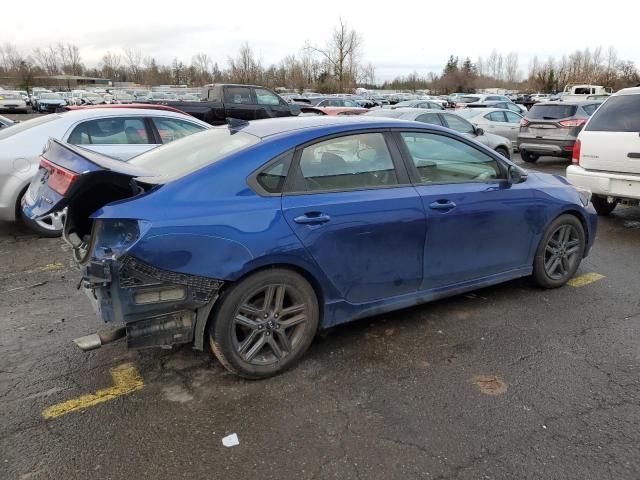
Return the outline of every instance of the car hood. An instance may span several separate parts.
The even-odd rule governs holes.
[[[564,177],[560,175],[546,173],[536,172],[529,170],[527,172],[529,178],[533,178],[550,186],[562,187],[566,187],[567,185],[571,185],[569,181]]]

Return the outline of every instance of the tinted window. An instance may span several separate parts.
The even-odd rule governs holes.
[[[505,118],[504,117],[503,112],[492,112],[484,116],[488,119],[488,120],[496,122],[505,122]]]
[[[256,88],[255,91],[257,99],[257,103],[260,105],[279,105],[280,101],[278,97],[274,94],[266,89]]]
[[[506,115],[507,122],[512,123],[518,123],[522,120],[521,116],[515,113],[508,111],[510,112],[504,112],[505,117]]]
[[[575,115],[577,109],[577,105],[551,105],[537,104],[532,106],[531,110],[526,115],[526,119],[541,120],[551,120],[567,118]]]
[[[251,92],[248,87],[225,87],[224,92],[225,102],[229,103],[242,104],[252,104]]]
[[[300,167],[304,182],[305,190],[309,191],[328,190],[340,190],[376,187],[397,184],[397,179],[392,160],[383,135],[379,133],[373,133],[340,137],[315,144],[304,149],[300,161]]]
[[[435,113],[426,113],[428,114],[423,114],[417,117],[416,120],[417,121],[429,124],[442,125],[443,125],[439,115]]]
[[[287,176],[292,154],[290,154],[261,172],[257,176],[257,181],[264,190],[270,193],[282,193],[284,185]]]
[[[183,120],[170,118],[161,118],[157,117],[152,119],[160,135],[163,144],[185,137],[203,130],[204,127]]]
[[[599,103],[595,103],[597,104],[583,105],[582,108],[587,115],[591,116],[600,105]]]
[[[69,137],[68,142],[76,145],[99,144],[103,145],[120,144],[147,144],[151,143],[147,134],[143,118],[116,118],[118,117],[87,121],[80,124],[75,128]]]
[[[630,132],[640,132],[640,95],[623,95],[611,97],[601,105],[595,113],[586,127],[586,131],[607,131]]]
[[[473,125],[467,121],[456,115],[452,114],[447,114],[449,115],[445,115],[445,119],[448,125],[448,127],[461,133],[467,133],[471,134],[475,132]]]
[[[422,183],[453,183],[495,179],[500,178],[500,169],[497,161],[486,154],[456,139],[436,134],[410,132],[401,134],[409,151]]]

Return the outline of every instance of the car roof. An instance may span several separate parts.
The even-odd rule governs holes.
[[[184,113],[176,112],[162,109],[164,110],[137,108],[81,108],[62,112],[58,115],[63,115],[67,118],[86,119],[101,117],[126,116],[147,116],[151,115],[158,116],[166,116],[187,117],[199,123],[203,123],[201,121]]]
[[[614,92],[614,96],[640,94],[640,86],[636,86],[638,87],[633,87],[622,89],[615,93]]]
[[[473,116],[472,114],[471,117],[480,116],[488,113],[495,112],[507,112],[518,114],[517,112],[514,112],[508,109],[498,108],[492,108],[486,107],[488,108],[472,108],[462,109],[461,111],[465,111],[473,112]],[[457,111],[456,114],[458,114]]]
[[[361,127],[362,129],[373,128],[391,128],[412,123],[407,121],[394,118],[389,118],[361,115],[349,115],[345,116],[321,116],[299,117],[284,117],[272,119],[257,120],[249,122],[247,126],[241,127],[240,131],[262,138],[293,132],[321,130],[329,127],[342,126]],[[423,113],[427,111],[426,109],[416,109]],[[422,126],[426,124],[417,123],[413,126],[417,125]]]
[[[534,106],[539,105],[561,105],[559,106],[566,105],[575,105],[579,106],[590,105],[603,102],[599,100],[577,100],[575,101],[554,101],[546,102],[534,105]]]

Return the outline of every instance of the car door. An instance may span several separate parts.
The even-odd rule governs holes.
[[[494,156],[459,138],[448,134],[405,131],[398,134],[398,142],[405,156],[410,174],[423,203],[427,219],[427,228],[425,240],[423,290],[445,288],[528,268],[529,256],[535,231],[536,209],[532,193],[526,182],[514,185],[506,180],[508,166]]]
[[[124,161],[158,146],[158,142],[153,134],[152,128],[147,119],[142,116],[125,117],[121,116],[113,116],[79,122],[70,130],[69,135],[64,139],[69,143],[113,157]]]
[[[293,169],[294,182],[282,198],[282,208],[287,222],[327,277],[334,284],[340,297],[352,303],[363,303],[415,292],[422,280],[425,222],[425,216],[420,197],[410,183],[403,163],[394,144],[389,142],[384,132],[352,133],[319,141],[297,150],[294,160]]]
[[[258,107],[264,109],[266,114],[265,118],[272,118],[277,117],[290,116],[291,109],[285,101],[270,91],[264,88],[255,88],[254,91]]]
[[[504,136],[513,142],[517,144],[517,138],[520,128],[520,123],[523,118],[521,114],[515,113],[511,111],[504,112],[508,127],[508,130]]]

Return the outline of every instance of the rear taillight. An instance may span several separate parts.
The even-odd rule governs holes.
[[[572,163],[578,165],[580,164],[581,144],[581,143],[580,139],[577,139],[573,147],[572,159]]]
[[[49,161],[41,156],[40,167],[49,171],[49,174],[47,184],[51,189],[64,196],[66,194],[73,183],[80,175],[57,165]]]
[[[521,118],[520,125],[521,127],[525,127],[529,126],[530,122],[527,119],[523,118],[522,120]]]
[[[586,123],[586,119],[574,119],[570,120],[566,120],[558,122],[562,127],[577,127],[582,126]]]

